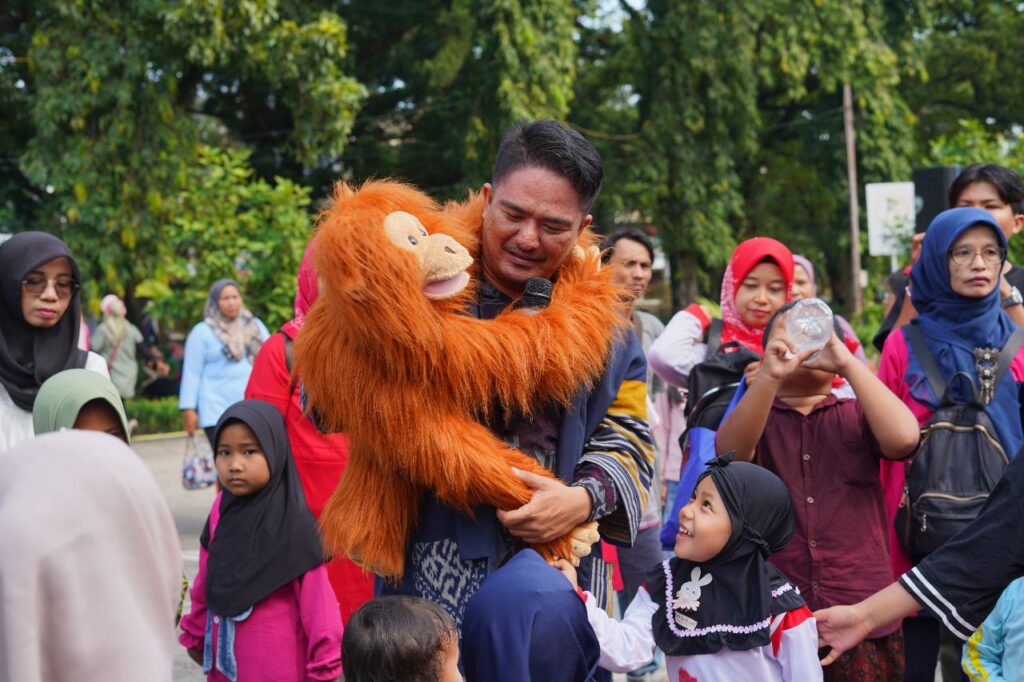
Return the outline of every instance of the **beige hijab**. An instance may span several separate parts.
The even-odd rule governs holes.
[[[122,441],[103,433],[66,430],[37,437],[0,454],[0,620],[0,682],[67,682],[83,680],[171,680],[175,620],[182,572],[181,553],[174,522],[156,482],[144,463]]]

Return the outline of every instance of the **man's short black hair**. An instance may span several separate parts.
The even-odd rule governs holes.
[[[955,207],[963,191],[970,185],[976,182],[985,182],[991,184],[996,190],[1001,200],[1010,206],[1014,214],[1024,214],[1024,183],[1016,172],[1008,168],[994,164],[973,164],[968,166],[959,174],[950,187],[948,197],[950,207]]]
[[[796,305],[800,301],[797,300],[788,302],[778,309],[769,319],[764,328],[762,339],[762,346],[766,348],[769,342],[776,320],[780,318]],[[839,323],[837,318],[833,315],[833,327],[836,334],[840,341],[845,343],[845,333]]]
[[[641,244],[646,250],[652,262],[654,261],[654,249],[653,244],[648,236],[640,230],[633,228],[616,231],[610,234],[601,241],[600,246],[602,263],[608,263],[614,252],[615,246],[621,239],[628,239]]]
[[[531,123],[521,121],[511,126],[506,132],[499,146],[492,173],[491,182],[497,186],[509,173],[524,167],[542,167],[567,179],[575,190],[584,213],[588,213],[601,188],[603,180],[603,162],[597,150],[583,135],[562,123],[549,119],[542,119]]]
[[[442,664],[442,651],[456,642],[458,638],[453,621],[441,607],[424,599],[403,595],[393,595],[375,598],[361,606],[352,616],[345,628],[342,640],[342,657],[346,682],[436,682],[440,679]]]

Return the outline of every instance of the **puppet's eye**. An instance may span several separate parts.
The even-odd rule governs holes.
[[[420,231],[422,236],[427,236],[427,232],[423,229],[421,227]]]
[[[409,235],[408,238],[409,242],[414,245],[418,244],[418,241],[415,236]]]

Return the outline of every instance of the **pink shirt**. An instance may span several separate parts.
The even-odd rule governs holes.
[[[235,646],[238,680],[248,682],[299,682],[333,680],[341,676],[341,640],[343,631],[338,604],[327,575],[326,568],[323,564],[278,589],[253,606],[252,614],[246,619],[236,623]],[[181,621],[182,633],[178,640],[184,647],[202,649],[207,618],[205,587],[208,552],[200,546],[199,570],[190,590],[191,610]],[[219,518],[220,495],[218,493],[210,513],[211,540]],[[214,667],[207,676],[208,681],[224,682],[228,679]],[[220,619],[215,616],[212,637],[216,639]]]
[[[904,379],[909,362],[908,347],[901,329],[894,329],[889,335],[884,345],[879,364],[878,377],[890,390],[906,404],[922,426],[932,417],[933,410],[917,401],[912,395]],[[894,574],[898,576],[911,569],[913,564],[909,556],[904,550],[897,537],[893,521],[902,498],[905,478],[905,462],[882,459],[880,466],[880,475],[888,518],[888,533]],[[1024,346],[1010,364],[1010,374],[1017,383],[1024,383]]]

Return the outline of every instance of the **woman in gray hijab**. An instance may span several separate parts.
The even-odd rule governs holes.
[[[199,428],[203,428],[213,448],[213,430],[219,418],[229,406],[243,399],[255,356],[269,332],[263,323],[245,308],[239,284],[233,279],[220,279],[211,286],[205,310],[205,319],[193,327],[186,340],[179,401],[185,431],[191,435]]]

